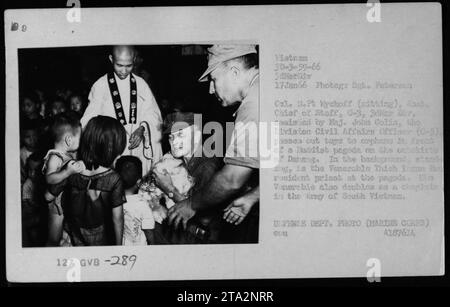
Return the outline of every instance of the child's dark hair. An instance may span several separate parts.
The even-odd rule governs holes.
[[[101,166],[109,168],[117,157],[124,151],[126,144],[126,132],[122,124],[117,120],[111,117],[105,116],[96,116],[89,121],[84,129],[81,139],[80,148],[81,159],[85,164],[88,169],[95,169]]]
[[[136,185],[137,181],[142,178],[142,163],[138,157],[132,156],[121,156],[116,162],[115,168],[121,177],[124,184],[124,189],[128,189]]]
[[[51,121],[51,127],[50,131],[53,142],[59,142],[64,135],[68,132],[74,134],[75,130],[81,126],[78,115],[74,112],[67,112],[61,113],[54,116]]]
[[[49,103],[48,105],[50,110],[52,108],[55,103],[62,103],[66,109],[68,107],[68,103],[65,98],[60,95],[52,95],[54,96],[50,97]]]

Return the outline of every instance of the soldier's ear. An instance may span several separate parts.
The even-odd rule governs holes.
[[[231,72],[234,77],[238,77],[240,73],[240,69],[236,66],[231,66],[230,68]]]
[[[109,59],[112,64],[113,64],[113,59],[112,55],[109,55]]]

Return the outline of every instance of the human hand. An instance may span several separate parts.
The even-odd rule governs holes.
[[[224,209],[224,213],[223,218],[229,223],[237,225],[241,223],[245,218],[248,214],[253,206],[258,200],[254,197],[247,194],[234,200],[233,202]]]
[[[67,169],[71,175],[74,174],[80,173],[86,169],[85,165],[83,161],[75,161],[73,160],[67,163]]]
[[[167,212],[168,210],[163,206],[158,204],[153,206],[152,205],[152,210],[154,217],[155,221],[161,224],[167,217]]]
[[[172,207],[168,210],[168,224],[174,226],[174,229],[177,229],[179,227],[180,223],[183,225],[183,229],[186,230],[187,226],[187,222],[194,216],[196,212],[192,209],[189,198],[182,201],[177,203]]]
[[[131,134],[129,141],[130,145],[129,145],[128,149],[132,149],[137,148],[143,139],[144,131],[144,127],[140,126]]]
[[[86,167],[83,161],[81,160],[80,160],[76,162],[78,165],[79,170],[80,168],[80,173],[86,170]]]

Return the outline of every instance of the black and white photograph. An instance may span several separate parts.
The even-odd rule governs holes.
[[[211,45],[181,45],[137,46],[127,45],[23,49],[19,50],[20,144],[22,211],[22,246],[29,247],[128,245],[258,243],[259,168],[258,156],[245,153],[250,138],[245,139],[246,127],[258,123],[259,75],[257,46],[248,44],[215,44]],[[225,132],[228,123],[235,127],[227,139]],[[204,132],[208,124],[215,123],[214,130]]]

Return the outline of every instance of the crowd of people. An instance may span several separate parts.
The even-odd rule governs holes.
[[[259,158],[246,156],[235,137],[243,132],[236,130],[224,157],[208,157],[202,154],[202,130],[194,120],[195,114],[191,112],[181,112],[175,108],[164,117],[148,85],[133,69],[136,54],[133,46],[114,46],[109,57],[112,69],[93,84],[88,95],[67,89],[55,91],[49,100],[39,89],[22,90],[20,97],[20,167],[22,202],[22,243],[23,247],[64,246],[136,245],[195,243],[256,243],[258,239],[259,209]],[[236,119],[245,124],[233,129],[245,129],[246,123],[258,121],[259,73],[255,45],[214,45],[208,49],[208,68],[198,81],[210,81],[210,94],[215,94],[223,107],[237,106]],[[171,147],[165,153],[160,143],[166,138]]]

